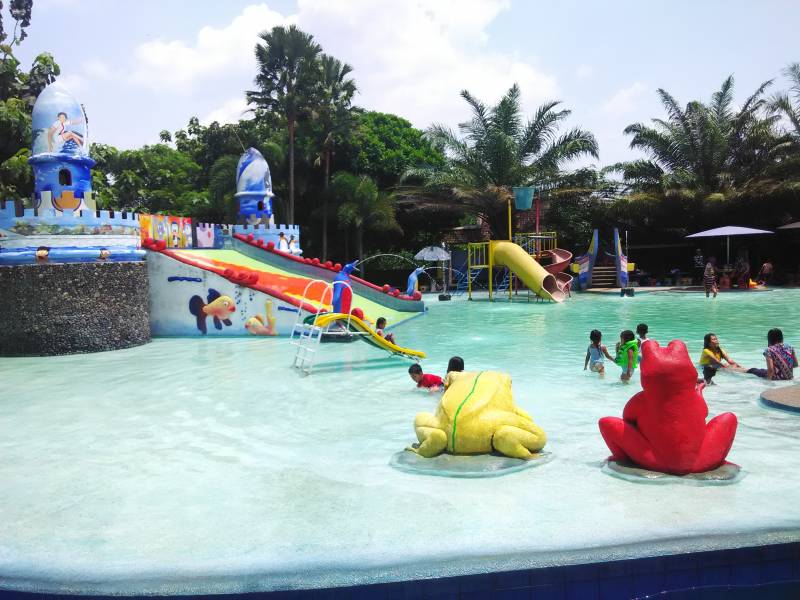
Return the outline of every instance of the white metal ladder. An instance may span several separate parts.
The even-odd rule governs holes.
[[[298,308],[297,316],[290,337],[290,343],[297,348],[292,366],[304,375],[309,375],[312,371],[323,333],[328,330],[316,324],[322,312],[322,306],[326,305],[326,298],[332,302],[334,286],[339,285],[352,289],[348,283],[341,281],[330,283],[318,279],[309,281],[304,291],[302,301],[305,302],[310,289],[319,283],[325,287],[320,300],[320,306],[311,322],[307,324],[303,318],[302,308]]]

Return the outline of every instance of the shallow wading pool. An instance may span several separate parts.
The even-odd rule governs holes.
[[[612,348],[620,330],[646,321],[655,340],[684,339],[696,359],[708,330],[719,334],[723,347],[742,365],[761,367],[767,329],[782,326],[788,343],[800,342],[800,291],[779,291],[757,294],[724,294],[712,301],[699,294],[652,293],[629,298],[580,295],[563,304],[462,302],[441,303],[394,331],[399,344],[428,352],[424,370],[442,374],[450,355],[464,356],[468,370],[497,369],[512,373],[516,401],[546,430],[553,459],[539,468],[491,479],[451,479],[407,474],[387,466],[391,455],[413,441],[414,413],[433,410],[438,396],[414,390],[405,362],[360,343],[323,345],[314,374],[303,379],[290,369],[294,350],[286,339],[160,339],[140,348],[82,356],[0,359],[0,585],[6,589],[92,593],[207,593],[318,587],[454,575],[800,540],[800,487],[795,484],[800,449],[800,416],[760,407],[759,393],[772,384],[746,375],[720,373],[705,394],[712,416],[729,409],[740,417],[739,431],[729,458],[746,472],[741,482],[723,487],[636,484],[609,477],[599,469],[608,453],[596,425],[599,417],[618,414],[639,385],[638,373],[630,386],[619,382],[617,368],[610,366],[605,379],[581,370],[591,328],[601,329]]]

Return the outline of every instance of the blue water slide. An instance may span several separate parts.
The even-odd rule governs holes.
[[[621,242],[618,229],[614,227],[614,259],[616,268],[617,282],[617,286],[621,288],[628,288],[628,279],[627,256],[624,255],[622,251]]]

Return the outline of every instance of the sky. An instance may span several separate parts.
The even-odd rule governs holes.
[[[515,81],[521,87],[524,112],[529,115],[544,101],[556,99],[572,112],[565,126],[586,128],[597,136],[601,158],[581,161],[598,167],[639,157],[622,131],[627,125],[665,116],[655,91],[664,88],[683,104],[694,99],[707,100],[727,76],[734,73],[736,101],[743,101],[763,81],[774,78],[773,91],[789,87],[780,72],[788,63],[800,61],[795,25],[800,21],[800,2],[789,0],[580,0],[269,0],[262,2],[235,0],[34,0],[32,24],[18,55],[26,66],[40,52],[51,51],[62,70],[59,78],[86,107],[92,140],[128,149],[158,142],[160,131],[183,129],[193,115],[204,123],[237,121],[246,109],[244,91],[251,88],[256,69],[253,53],[260,32],[278,25],[295,24],[315,37],[326,52],[350,64],[359,90],[355,103],[367,109],[399,114],[423,130],[436,121],[455,128],[470,115],[459,93],[464,88],[485,102],[494,104]]]

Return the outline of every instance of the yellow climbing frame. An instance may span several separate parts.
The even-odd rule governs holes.
[[[494,264],[493,245],[490,241],[468,243],[467,250],[468,299],[472,301],[472,269],[488,268],[488,284],[489,300],[493,301],[493,268]],[[557,249],[557,232],[548,231],[536,233],[518,233],[513,235],[513,242],[521,247],[536,260],[540,261],[548,252]],[[513,272],[509,282],[508,290],[509,302],[512,298],[513,290]]]

